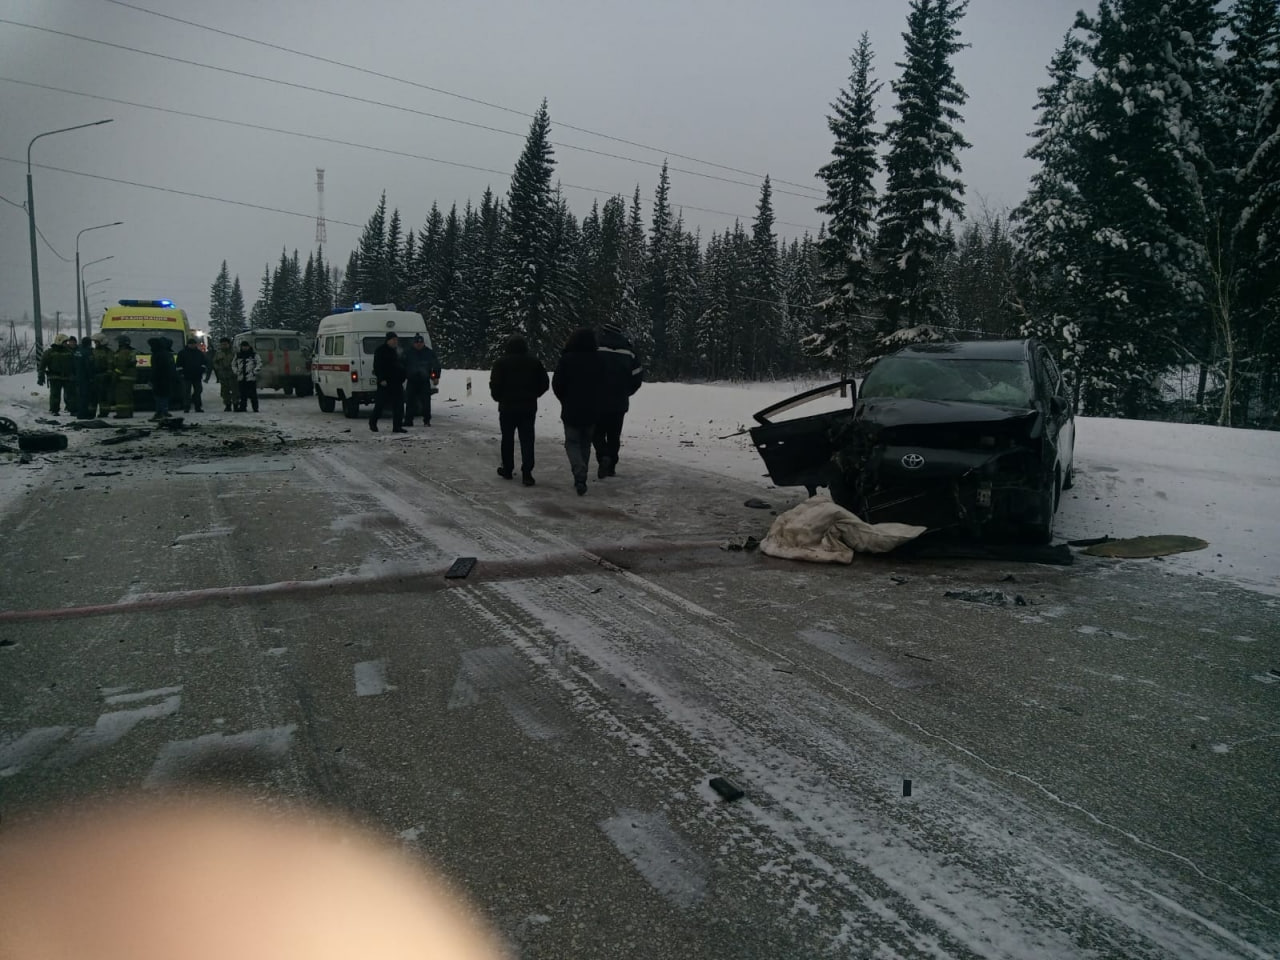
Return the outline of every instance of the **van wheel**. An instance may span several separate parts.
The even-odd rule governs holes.
[[[293,395],[294,390],[292,386],[286,385],[282,387],[284,396],[288,397]]]
[[[334,413],[336,406],[336,399],[332,397],[328,397],[317,391],[317,399],[320,411],[324,413]]]
[[[352,398],[345,398],[343,401],[343,412],[345,417],[349,419],[357,419],[360,415],[359,406],[359,402]]]

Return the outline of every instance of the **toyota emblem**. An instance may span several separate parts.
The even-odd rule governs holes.
[[[909,470],[917,470],[924,466],[925,462],[925,457],[915,453],[911,453],[901,457],[901,462],[904,467]]]

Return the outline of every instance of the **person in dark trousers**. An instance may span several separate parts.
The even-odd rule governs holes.
[[[431,422],[431,396],[442,372],[434,349],[426,345],[424,335],[418,334],[414,337],[411,349],[403,356],[406,378],[404,427],[413,426],[415,414],[420,411],[424,425],[429,426]]]
[[[235,409],[239,412],[246,412],[247,406],[251,403],[254,413],[260,412],[257,391],[257,378],[261,368],[261,361],[248,340],[242,340],[232,364],[233,377],[238,385],[238,397]]]
[[[566,343],[552,381],[553,392],[561,403],[565,437],[565,445],[574,479],[575,489],[580,496],[587,492],[587,476],[595,428],[601,412],[605,379],[602,359],[595,334],[591,329],[584,328],[574,332]]]
[[[169,416],[170,398],[176,385],[177,373],[172,345],[167,337],[153,337],[148,340],[148,345],[151,349],[150,364],[151,380],[155,409],[152,420],[163,420]]]
[[[215,352],[211,362],[212,372],[218,381],[221,397],[224,403],[224,412],[229,412],[237,402],[237,386],[234,365],[236,355],[232,347],[232,340],[227,337],[222,337],[218,348]],[[204,382],[208,382],[208,376]]]
[[[68,415],[77,417],[80,409],[79,394],[79,381],[76,358],[79,350],[79,345],[77,337],[68,335],[65,345],[70,355],[70,377],[66,384],[64,400]]]
[[[100,333],[93,336],[92,340],[95,345],[94,355],[95,369],[95,397],[97,405],[96,416],[107,417],[113,412],[114,402],[112,376],[112,354],[109,348],[107,337]]]
[[[521,475],[524,486],[534,486],[534,427],[537,411],[537,400],[549,390],[549,375],[540,361],[529,354],[527,342],[524,338],[515,335],[504,344],[503,356],[492,367],[490,379],[490,394],[499,406],[499,422],[501,434],[501,465],[496,472],[506,480],[513,478],[515,436],[518,431],[521,451]]]
[[[96,364],[92,342],[87,336],[78,346],[73,357],[73,364],[77,388],[76,395],[77,405],[76,416],[81,419],[90,419],[94,417],[97,407],[95,394]]]
[[[393,423],[393,433],[406,433],[403,424],[403,410],[405,370],[398,347],[398,336],[393,332],[387,332],[384,344],[375,350],[373,364],[377,387],[374,408],[369,421],[370,430],[378,432],[377,423],[385,409],[389,404]]]
[[[177,355],[177,363],[181,377],[183,406],[184,412],[190,412],[193,406],[197,413],[202,413],[202,386],[211,371],[207,355],[199,348],[197,339],[193,337],[187,340],[187,344]]]
[[[137,355],[131,345],[131,338],[122,335],[117,338],[117,348],[112,355],[112,380],[115,392],[115,418],[132,418],[134,410],[134,386],[136,379]]]
[[[69,386],[73,376],[73,357],[67,345],[67,335],[58,334],[51,345],[42,354],[38,367],[39,383],[43,384],[47,381],[49,388],[49,410],[52,415],[59,415],[65,394],[70,407]]]
[[[598,348],[604,362],[605,379],[601,411],[595,427],[593,442],[598,465],[598,478],[603,479],[615,475],[621,442],[620,436],[625,416],[629,409],[629,400],[639,389],[643,381],[643,368],[636,355],[631,343],[619,327],[611,322],[603,326],[598,339]]]

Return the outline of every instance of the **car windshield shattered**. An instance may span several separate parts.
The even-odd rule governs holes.
[[[928,357],[888,357],[875,364],[862,386],[861,396],[865,399],[880,398],[914,399],[967,402],[1021,408],[1031,408],[1034,389],[1027,363],[1019,360],[965,359],[947,359]]]

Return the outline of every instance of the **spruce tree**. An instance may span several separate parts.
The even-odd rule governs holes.
[[[362,302],[379,303],[388,302],[387,276],[386,195],[383,190],[378,206],[367,222],[357,246],[359,274],[354,282],[357,299]]]
[[[360,295],[361,291],[360,280],[362,273],[358,250],[353,250],[349,255],[347,265],[342,277],[338,292],[338,305],[349,308],[361,301]]]
[[[227,262],[223,260],[218,274],[213,283],[211,290],[209,315],[210,319],[210,331],[213,336],[219,338],[226,335],[230,327],[230,304],[231,282]]]
[[[757,379],[774,374],[774,360],[779,338],[781,313],[780,308],[779,263],[770,177],[765,176],[752,229],[749,281],[741,311],[747,325],[744,338],[746,367],[745,374],[749,379]]]
[[[461,225],[455,203],[446,218],[433,272],[432,297],[434,323],[433,330],[439,335],[440,345],[438,350],[441,361],[457,366],[463,351],[465,340],[461,277],[459,272],[461,254]]]
[[[644,300],[647,269],[644,225],[641,210],[640,191],[638,183],[634,190],[629,210],[621,267],[621,284],[619,314],[616,320],[621,329],[627,334],[637,352],[647,363],[652,364],[653,351],[652,328]]]
[[[905,60],[898,64],[903,73],[891,85],[897,97],[895,118],[886,127],[885,135],[890,147],[886,158],[887,186],[880,210],[877,249],[882,275],[883,306],[889,330],[939,321],[938,265],[946,250],[941,228],[945,216],[962,217],[964,187],[960,179],[959,150],[970,146],[956,128],[961,121],[959,109],[968,98],[956,78],[952,58],[965,46],[960,40],[958,24],[967,9],[967,0],[910,0]]]
[[[270,321],[270,304],[272,289],[272,277],[270,264],[265,264],[264,273],[260,283],[259,295],[252,308],[249,319],[250,326],[255,329],[275,326]]]
[[[384,294],[384,301],[401,306],[406,302],[404,289],[400,285],[402,274],[402,225],[398,208],[394,208],[388,224],[384,248],[384,258],[381,272],[380,287]]]
[[[664,160],[655,194],[647,255],[644,298],[652,347],[652,367],[660,376],[667,376],[669,363],[667,282],[668,270],[668,243],[672,219],[669,197],[669,178],[667,164]]]
[[[236,275],[233,282],[229,299],[226,331],[217,335],[220,337],[231,336],[246,329],[245,302],[238,274]]]
[[[827,123],[834,138],[833,159],[817,172],[826,185],[827,201],[817,209],[827,216],[829,229],[817,250],[822,262],[822,322],[803,339],[806,352],[835,364],[843,377],[849,377],[859,342],[868,340],[872,326],[871,315],[878,296],[876,276],[872,266],[876,204],[875,178],[880,170],[877,151],[881,136],[875,129],[875,101],[882,85],[872,79],[873,54],[868,34],[864,33],[851,60],[853,67],[848,89],[840,92]]]
[[[501,267],[501,339],[517,333],[526,337],[532,353],[549,357],[556,348],[555,318],[548,315],[549,282],[555,266],[550,260],[555,211],[552,189],[553,150],[549,140],[550,120],[545,99],[533,119],[524,149],[515,167],[508,194],[505,250]]]

